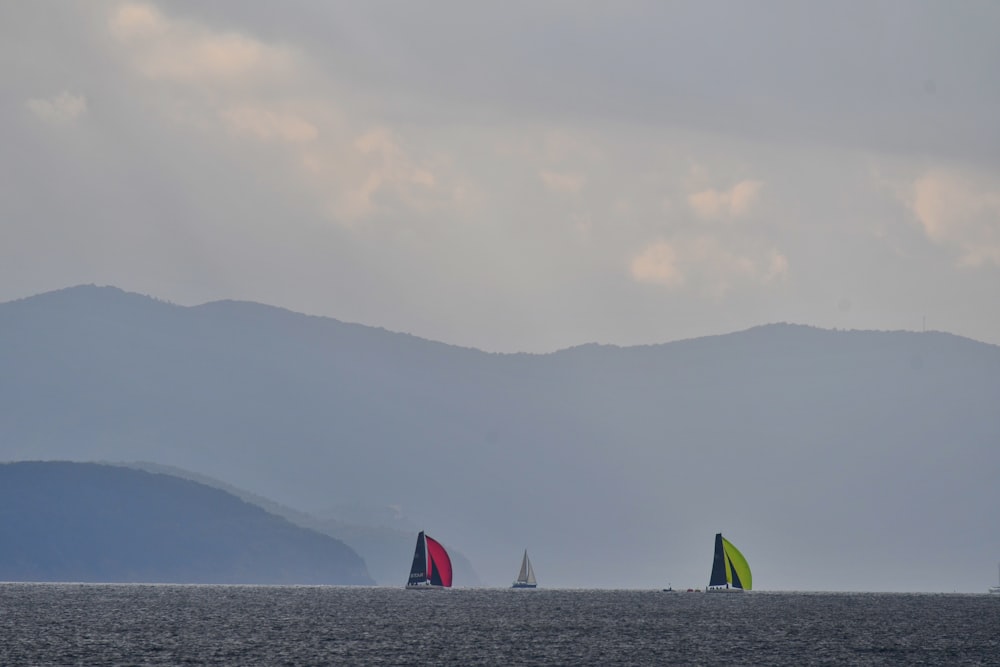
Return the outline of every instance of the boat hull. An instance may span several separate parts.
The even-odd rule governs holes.
[[[510,587],[513,589],[533,589],[537,588],[537,584],[516,582]]]

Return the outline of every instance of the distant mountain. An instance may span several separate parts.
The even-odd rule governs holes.
[[[0,456],[10,459],[145,460],[195,471],[314,515],[335,506],[395,507],[415,525],[471,559],[485,584],[508,585],[528,547],[541,586],[648,587],[705,585],[710,571],[713,535],[722,530],[747,555],[758,588],[979,591],[994,579],[1000,536],[992,527],[1000,498],[1000,348],[944,333],[833,331],[778,323],[720,336],[638,347],[586,345],[545,355],[492,354],[258,304],[226,301],[186,308],[108,287],[83,286],[0,304]]]
[[[121,464],[150,472],[172,475],[224,490],[275,515],[283,517],[295,524],[333,537],[347,544],[363,558],[370,574],[378,585],[398,585],[408,574],[413,555],[417,532],[402,518],[388,519],[384,514],[371,511],[361,511],[357,508],[335,508],[324,511],[318,516],[291,508],[210,477],[178,468],[145,462]],[[456,580],[464,587],[482,587],[482,582],[468,558],[457,549],[449,549],[449,555],[452,561]]]
[[[0,581],[25,581],[307,584],[373,584],[360,557],[340,541],[295,525],[218,489],[175,477],[116,466],[63,462],[25,462],[0,465]]]

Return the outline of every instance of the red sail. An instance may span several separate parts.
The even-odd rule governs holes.
[[[425,537],[428,559],[428,573],[431,574],[432,584],[438,584],[437,579],[440,578],[440,585],[444,587],[451,587],[452,583],[452,567],[450,559],[446,551],[440,543],[428,536]]]

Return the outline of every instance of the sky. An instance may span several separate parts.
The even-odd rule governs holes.
[[[112,285],[187,306],[220,299],[250,300],[495,352],[546,352],[589,342],[635,345],[729,332],[775,321],[846,329],[937,329],[1000,345],[1000,4],[993,2],[806,2],[374,1],[62,2],[0,2],[0,302],[79,284]]]

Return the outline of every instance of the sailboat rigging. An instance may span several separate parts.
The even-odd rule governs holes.
[[[721,591],[737,591],[750,590],[752,586],[752,578],[750,568],[745,558],[735,546],[718,533],[715,538],[715,547],[713,565],[708,588],[708,592]]]
[[[429,536],[425,536],[424,531],[420,531],[418,535],[411,570],[406,587],[408,589],[448,588],[452,586],[452,564],[447,552],[441,544]]]
[[[532,565],[525,549],[520,570],[516,580],[511,587],[516,589],[523,588],[535,589],[537,584]]]

